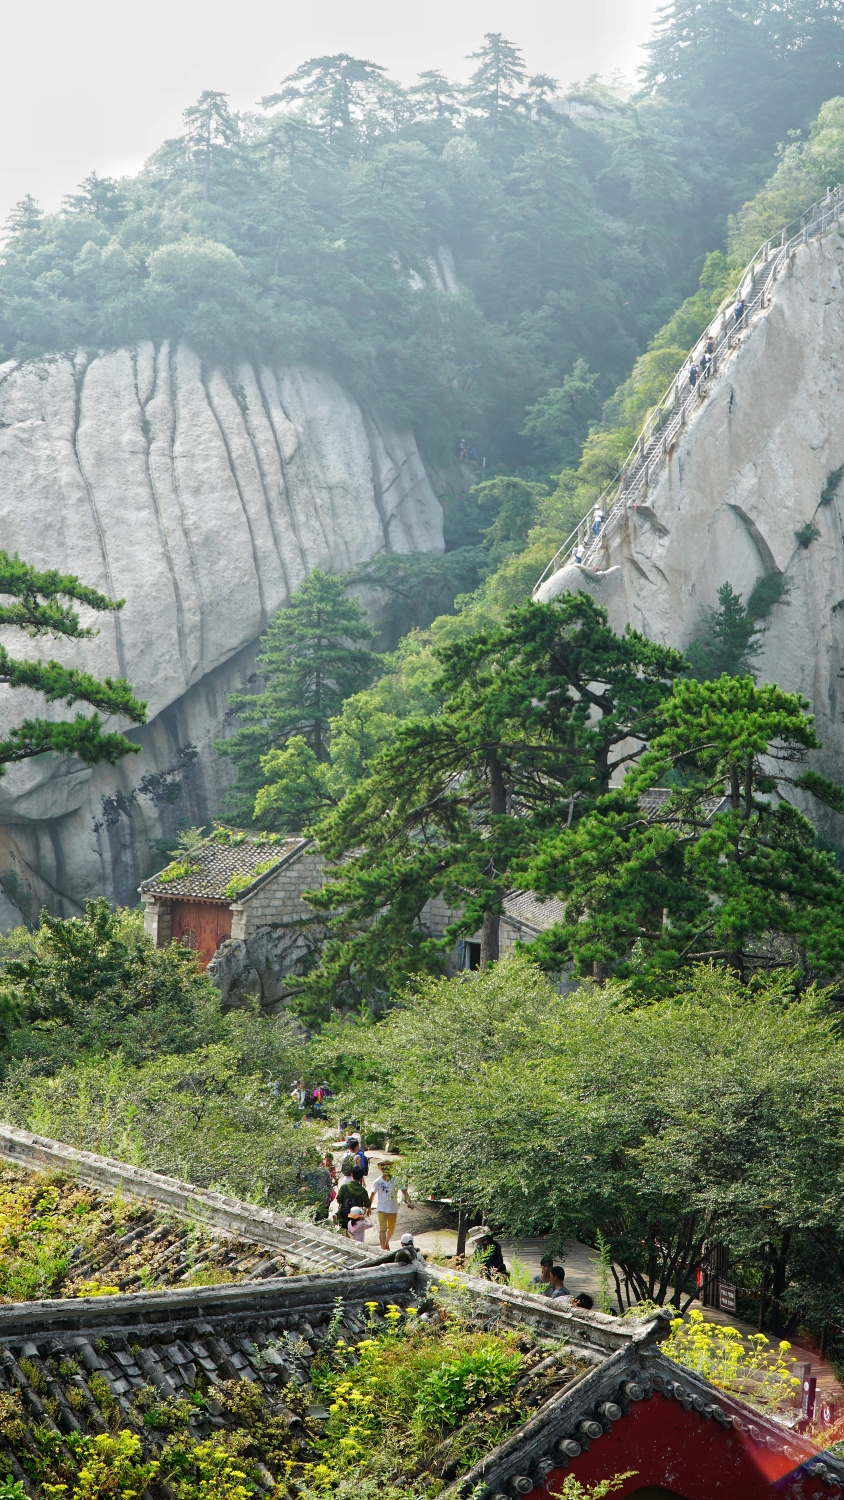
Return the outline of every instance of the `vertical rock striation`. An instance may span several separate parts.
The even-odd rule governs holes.
[[[206,821],[215,808],[225,771],[212,751],[228,709],[228,693],[243,687],[254,670],[254,650],[269,619],[314,568],[343,573],[381,551],[443,550],[442,516],[413,437],[364,409],[329,375],[317,369],[256,367],[245,361],[232,369],[206,368],[190,347],[146,344],[89,356],[58,356],[0,366],[0,547],[41,568],[56,567],[127,603],[88,643],[26,643],[100,675],[126,675],[149,708],[149,724],[133,734],[143,752],[118,768],[88,769],[50,757],[11,769],[0,783],[0,876],[30,917],[42,903],[62,915],[78,910],[85,897],[102,892],[120,902],[134,902],[138,880],[150,869],[149,838],[164,832],[164,820]],[[175,766],[186,744],[200,752],[176,808],[136,794],[142,778]],[[0,724],[44,709],[37,698],[0,688]],[[4,644],[21,654],[21,641],[10,634]]]

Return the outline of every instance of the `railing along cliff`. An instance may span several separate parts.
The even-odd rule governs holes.
[[[595,566],[606,539],[614,532],[629,509],[638,507],[671,453],[692,412],[707,393],[722,360],[755,315],[767,305],[771,289],[796,247],[827,232],[844,217],[844,184],[840,184],[774,237],[764,242],[745,269],[735,294],[724,302],[698,340],[663,398],[651,411],[635,443],[617,474],[594,506],[556,552],[534,588],[534,598],[546,579],[574,557],[583,566]],[[689,364],[697,363],[710,337],[715,345],[709,368],[693,387],[688,382]],[[740,297],[746,304],[742,319],[735,320],[733,306]],[[596,527],[596,513],[606,516]]]

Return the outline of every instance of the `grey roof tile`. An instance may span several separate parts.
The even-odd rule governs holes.
[[[163,870],[141,883],[139,890],[143,894],[206,900],[247,900],[261,882],[312,842],[300,836],[294,836],[275,842],[259,835],[249,835],[235,842],[224,842],[214,833],[188,855],[180,856]],[[173,879],[165,879],[166,871],[180,864],[190,865],[190,871]],[[226,891],[232,879],[245,877],[248,882],[233,896],[227,896]]]

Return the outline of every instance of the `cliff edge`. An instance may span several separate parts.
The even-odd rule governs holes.
[[[127,603],[88,643],[25,643],[9,631],[0,637],[13,653],[52,655],[100,675],[125,675],[149,708],[149,724],[132,735],[142,750],[114,770],[46,756],[10,769],[0,782],[0,878],[31,920],[43,903],[60,916],[77,912],[86,896],[101,894],[134,905],[138,882],[150,867],[149,840],[180,821],[205,822],[215,809],[226,770],[213,752],[213,740],[223,732],[229,693],[243,688],[254,672],[254,650],[269,619],[315,566],[339,574],[383,551],[443,550],[442,514],[413,437],[366,411],[327,373],[304,367],[207,369],[189,347],[143,344],[98,355],[58,356],[0,366],[0,546],[40,568],[57,568]],[[41,699],[0,687],[0,727],[45,709]],[[180,802],[168,804],[165,790],[181,779]],[[0,925],[8,925],[5,896]]]
[[[536,594],[542,600],[582,588],[608,608],[611,625],[620,630],[627,621],[653,639],[682,649],[699,630],[703,613],[717,605],[717,589],[727,580],[746,602],[761,577],[783,574],[789,589],[767,618],[763,652],[754,662],[758,679],[804,695],[811,703],[823,749],[813,760],[817,768],[838,781],[844,771],[844,483],[826,503],[821,497],[834,471],[844,463],[844,240],[835,232],[796,248],[770,300],[720,366],[696,412],[639,509],[630,508],[605,543],[598,567],[586,569],[571,563],[549,577]],[[830,814],[829,833],[844,844],[844,821]],[[819,534],[812,539],[804,529],[810,522]]]

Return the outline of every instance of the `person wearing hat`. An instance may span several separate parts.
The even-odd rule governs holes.
[[[490,1280],[495,1272],[496,1279],[502,1279],[509,1282],[509,1275],[499,1242],[495,1239],[489,1226],[481,1225],[470,1230],[467,1236],[467,1246],[472,1246],[472,1270]]]
[[[390,1250],[390,1240],[395,1230],[399,1204],[399,1198],[402,1194],[409,1208],[414,1208],[407,1189],[399,1185],[393,1175],[393,1165],[389,1162],[382,1162],[380,1176],[373,1182],[370,1200],[370,1209],[375,1207],[378,1217],[380,1247],[384,1250]]]
[[[406,1233],[401,1236],[400,1246],[398,1250],[394,1252],[394,1260],[396,1264],[411,1264],[415,1261],[424,1266],[425,1258],[414,1244],[413,1235]]]
[[[366,1231],[373,1227],[373,1222],[363,1207],[356,1205],[349,1210],[347,1225],[347,1234],[359,1244],[364,1245]]]

